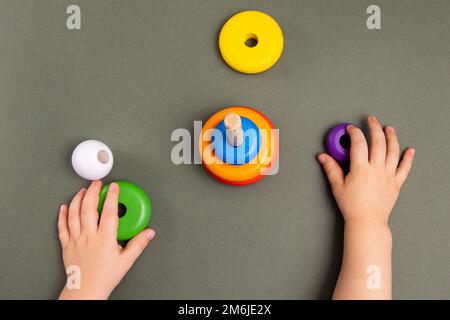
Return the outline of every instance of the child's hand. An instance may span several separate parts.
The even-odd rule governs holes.
[[[346,127],[351,140],[350,161],[350,172],[345,177],[339,164],[330,156],[326,154],[321,154],[317,157],[324,169],[331,185],[334,196],[346,222],[358,222],[376,224],[386,224],[398,197],[400,189],[405,181],[412,166],[415,150],[408,147],[399,165],[400,149],[394,127],[387,126],[384,133],[381,125],[375,117],[368,117],[371,138],[370,157],[365,137],[359,128],[352,126]]]
[[[344,237],[344,251],[342,265],[340,273],[333,296],[334,299],[392,299],[391,255],[392,247],[392,238],[388,224],[388,219],[398,197],[401,187],[405,181],[411,168],[415,150],[410,148],[405,151],[403,158],[399,164],[400,150],[395,131],[393,127],[387,127],[384,132],[376,117],[369,117],[368,122],[371,137],[370,156],[365,137],[361,130],[353,126],[348,126],[347,131],[351,139],[350,162],[350,172],[345,176],[340,166],[333,158],[326,154],[319,154],[318,159],[326,173],[336,200],[345,220]]]
[[[101,185],[101,181],[94,181],[87,190],[82,188],[74,197],[69,207],[62,205],[59,212],[58,227],[63,254],[63,260],[66,271],[69,266],[78,266],[80,271],[80,289],[70,289],[65,287],[61,294],[59,299],[106,299],[128,271],[155,234],[154,230],[146,229],[135,237],[123,248],[117,243],[118,211],[118,203],[119,187],[114,182],[110,185],[101,217],[100,222],[97,210]]]

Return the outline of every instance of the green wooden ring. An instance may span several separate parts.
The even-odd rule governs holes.
[[[119,195],[118,202],[126,208],[125,214],[119,219],[117,239],[120,241],[125,241],[132,238],[147,227],[150,221],[151,213],[151,202],[144,190],[137,185],[126,181],[116,181],[119,187]],[[100,191],[98,210],[100,216],[101,214],[108,190],[110,184],[105,184]]]

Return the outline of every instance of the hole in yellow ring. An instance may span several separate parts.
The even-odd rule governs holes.
[[[256,34],[250,33],[246,35],[245,42],[244,42],[247,47],[252,48],[253,48],[257,46],[259,41],[257,36],[255,35]]]

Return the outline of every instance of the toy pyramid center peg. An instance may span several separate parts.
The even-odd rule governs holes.
[[[244,141],[244,136],[242,128],[242,124],[241,117],[236,113],[230,113],[225,116],[224,123],[226,129],[227,139],[228,143],[232,146],[234,147],[238,147],[242,145]]]

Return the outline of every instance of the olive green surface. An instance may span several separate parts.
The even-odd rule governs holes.
[[[147,227],[150,221],[151,213],[151,202],[144,190],[137,185],[127,181],[115,181],[119,187],[119,194],[118,201],[119,205],[123,205],[123,212],[118,211],[121,213],[118,224],[117,236],[117,240],[122,241],[129,240]],[[99,202],[98,211],[101,216],[110,184],[106,184],[101,189],[99,197]]]
[[[158,234],[113,294],[116,299],[278,298],[297,299],[330,299],[340,266],[343,224],[315,155],[324,149],[325,132],[333,125],[347,120],[361,126],[366,115],[376,114],[383,123],[396,125],[402,147],[413,145],[418,150],[415,164],[390,220],[393,237],[393,292],[395,298],[450,298],[450,154],[449,150],[450,90],[450,4],[449,0],[343,1],[307,0],[259,1],[201,0],[97,1],[55,0],[0,0],[0,278],[0,298],[55,299],[66,281],[55,224],[60,203],[69,201],[75,192],[88,184],[74,173],[69,162],[72,149],[83,139],[98,139],[107,143],[114,153],[114,167],[106,182],[123,179],[138,183],[151,196],[153,208],[151,225]],[[222,185],[213,179],[198,165],[174,165],[171,161],[171,132],[178,127],[193,130],[193,120],[205,120],[222,107],[244,105],[262,110],[280,130],[280,172],[251,186],[239,188]],[[217,44],[220,28],[232,14],[252,8],[272,14],[284,31],[285,49],[276,66],[261,75],[243,75],[231,70],[221,59]],[[82,11],[82,30],[70,31],[66,28],[66,7],[78,3]],[[382,30],[370,31],[366,28],[367,6],[376,3],[382,8]]]

